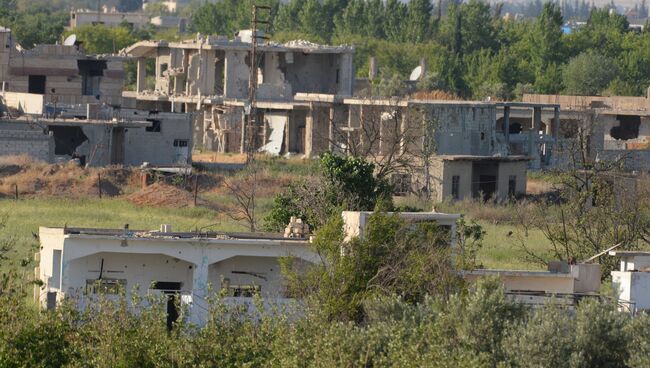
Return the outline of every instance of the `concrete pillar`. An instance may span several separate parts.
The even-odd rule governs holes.
[[[245,111],[245,109],[242,109],[241,120],[241,128],[240,149],[240,153],[242,154],[246,153],[246,142],[247,136],[246,127],[247,119]]]
[[[334,151],[335,144],[334,139],[334,131],[335,127],[334,125],[334,121],[335,113],[334,108],[333,106],[329,108],[328,137],[329,142],[328,144],[328,148],[330,152]]]
[[[286,121],[284,138],[285,153],[289,153],[293,151],[295,146],[294,137],[297,135],[293,131],[295,123],[292,118],[292,114],[288,114],[288,117]],[[305,146],[305,151],[307,148]]]
[[[373,55],[372,57],[369,58],[369,80],[373,81],[376,77],[378,73],[378,67],[376,59]]]
[[[345,53],[340,55],[339,73],[339,77],[338,94],[341,95],[351,96],[353,91],[354,75],[353,64],[353,60],[352,53]]]
[[[558,136],[559,138],[560,122],[560,108],[555,106],[554,111],[554,116],[552,125],[553,125],[552,131],[552,135],[554,139],[554,140],[557,144]]]
[[[541,125],[541,107],[535,107],[533,108],[532,129],[537,133],[538,133],[540,129]]]
[[[311,157],[313,152],[314,131],[315,127],[314,120],[314,107],[312,103],[310,103],[310,108],[306,115],[305,126],[305,141],[304,148],[306,157]],[[290,118],[287,120],[291,120],[291,116]],[[287,137],[289,136],[287,133]]]
[[[532,128],[530,132],[528,141],[529,145],[528,150],[529,156],[532,157],[531,166],[532,169],[539,169],[541,166],[540,157],[540,153],[538,148],[538,144],[539,132],[541,125],[541,107],[534,107],[533,109]]]
[[[136,89],[137,93],[139,93],[143,92],[146,88],[146,58],[138,58],[137,61],[137,76]]]
[[[509,131],[510,129],[510,106],[504,106],[504,113],[503,126],[506,144],[509,153],[510,135]]]
[[[405,146],[408,144],[407,129],[408,131],[406,116],[406,109],[404,109],[401,114],[400,129],[400,155],[403,155],[406,151],[407,147]]]
[[[201,325],[205,323],[209,306],[206,300],[208,289],[208,274],[209,262],[207,256],[202,256],[201,258],[194,261],[193,270],[192,299],[192,303],[190,311],[190,318],[193,323]]]

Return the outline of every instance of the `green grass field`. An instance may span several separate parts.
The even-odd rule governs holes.
[[[65,225],[72,227],[121,228],[127,223],[131,229],[157,229],[163,223],[172,224],[174,230],[191,231],[200,228],[225,231],[244,231],[247,227],[216,211],[205,207],[187,208],[170,208],[138,207],[121,198],[103,199],[34,198],[15,201],[8,199],[0,200],[0,216],[7,216],[6,228],[2,230],[1,237],[12,239],[16,246],[8,256],[13,267],[17,266],[22,259],[29,258],[37,249],[38,243],[32,234],[37,234],[39,226],[61,227]],[[506,234],[516,230],[513,226],[505,224],[493,224],[486,221],[478,221],[487,232],[483,248],[478,255],[478,262],[487,268],[526,269],[534,269],[542,266],[524,260],[525,254],[521,248],[515,245],[513,237]],[[530,244],[536,244],[534,249],[543,250],[547,243],[540,233],[531,233],[528,238]],[[271,199],[265,198],[259,201],[259,217],[262,218],[270,208]],[[215,195],[209,200],[227,202],[230,198]]]

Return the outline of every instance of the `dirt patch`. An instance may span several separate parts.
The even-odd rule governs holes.
[[[429,100],[461,100],[461,98],[449,92],[444,91],[440,90],[435,90],[431,91],[419,91],[414,93],[409,96],[414,99]]]
[[[127,197],[130,202],[140,206],[174,207],[175,208],[189,207],[194,205],[194,201],[192,193],[189,192],[174,186],[162,183],[155,183],[132,194]]]
[[[553,184],[544,181],[532,179],[528,179],[526,187],[526,194],[537,195],[549,193],[555,191]]]

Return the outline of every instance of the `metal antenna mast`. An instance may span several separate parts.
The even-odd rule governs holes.
[[[261,59],[258,54],[258,39],[269,39],[264,35],[258,36],[259,24],[267,25],[266,30],[270,24],[270,17],[271,7],[265,6],[253,5],[252,10],[252,19],[251,26],[252,30],[250,58],[249,89],[249,98],[248,105],[246,110],[247,116],[246,122],[247,126],[246,132],[247,138],[245,141],[247,157],[247,163],[254,161],[257,134],[256,129],[256,116],[257,118],[256,100],[258,81],[258,70]],[[268,11],[267,15],[268,19],[264,20],[257,19],[260,10]]]

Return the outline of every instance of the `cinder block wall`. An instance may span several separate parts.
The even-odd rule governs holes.
[[[0,125],[0,156],[15,155],[21,155],[26,154],[31,156],[38,160],[48,162],[52,162],[54,154],[54,144],[53,137],[45,133],[40,129],[33,129],[28,126],[22,127],[12,125],[3,125]]]

